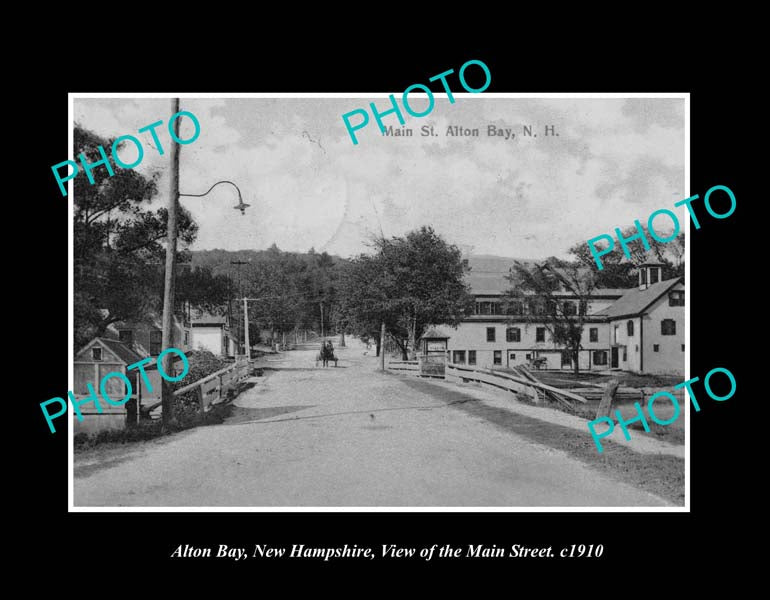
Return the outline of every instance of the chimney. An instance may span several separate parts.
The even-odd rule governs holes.
[[[656,283],[662,280],[662,270],[663,264],[654,262],[646,262],[638,266],[639,272],[639,290],[644,290]]]

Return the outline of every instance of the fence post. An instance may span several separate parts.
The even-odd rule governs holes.
[[[609,416],[612,403],[616,394],[617,389],[619,385],[619,381],[616,379],[611,379],[606,385],[596,414],[596,418]]]

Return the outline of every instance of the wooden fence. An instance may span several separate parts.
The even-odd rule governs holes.
[[[537,404],[541,403],[541,393],[543,398],[550,397],[560,398],[565,397],[586,404],[586,399],[579,395],[572,392],[547,385],[533,379],[528,379],[488,369],[463,367],[452,364],[446,364],[446,381],[461,382],[467,382],[472,381],[482,383],[513,392],[529,396]]]
[[[412,361],[403,361],[389,360],[386,365],[386,367],[388,370],[400,372],[411,372],[414,374],[419,374],[420,368],[419,361],[416,360]]]
[[[242,361],[233,364],[204,378],[175,391],[173,396],[178,396],[196,390],[198,395],[200,412],[208,412],[212,406],[221,402],[226,399],[230,390],[236,388],[239,383],[249,375],[250,363],[246,361]]]

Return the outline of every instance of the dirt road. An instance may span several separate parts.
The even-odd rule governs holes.
[[[315,351],[288,351],[260,383],[236,399],[233,414],[224,424],[198,428],[158,440],[105,451],[96,451],[75,455],[75,506],[213,506],[226,507],[325,506],[368,507],[451,506],[666,506],[668,501],[610,477],[563,452],[539,444],[526,437],[500,428],[471,411],[461,409],[462,403],[481,400],[449,398],[442,386],[418,385],[404,377],[377,372],[377,360],[358,347],[335,350],[341,359],[337,368],[314,367]]]

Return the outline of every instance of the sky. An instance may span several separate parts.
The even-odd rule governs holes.
[[[413,137],[382,137],[371,113],[369,125],[356,132],[359,143],[354,146],[340,115],[374,103],[382,112],[389,108],[388,98],[181,98],[180,108],[194,113],[200,123],[200,136],[191,144],[180,146],[180,193],[202,194],[219,180],[234,180],[250,207],[244,216],[233,209],[238,197],[232,186],[220,185],[204,198],[180,198],[201,227],[192,249],[264,249],[275,243],[281,250],[305,252],[311,248],[346,257],[368,251],[367,242],[373,235],[398,236],[423,225],[431,225],[441,236],[470,253],[537,259],[553,255],[564,257],[569,246],[632,224],[635,218],[645,223],[651,212],[672,206],[685,197],[684,99],[642,98],[503,98],[495,94],[455,94],[454,104],[436,94],[434,109],[424,118],[411,117],[398,102]],[[158,206],[164,204],[168,193],[169,153],[159,156],[148,133],[138,134],[137,130],[160,119],[165,124],[156,130],[165,149],[171,142],[166,124],[171,114],[171,99],[75,98],[74,122],[107,138],[130,134],[144,140],[145,156],[136,170],[145,174],[160,171]],[[449,127],[478,128],[478,137],[445,135]],[[427,99],[410,94],[410,104],[416,113],[427,108]],[[119,153],[123,162],[133,162],[137,152],[130,143]],[[192,121],[182,118],[180,138],[192,137]],[[488,136],[490,124],[497,130],[511,129],[515,137]],[[383,123],[401,129],[396,115],[383,116]],[[434,135],[420,136],[422,126],[433,126]],[[525,136],[523,126],[530,126],[533,136]]]

